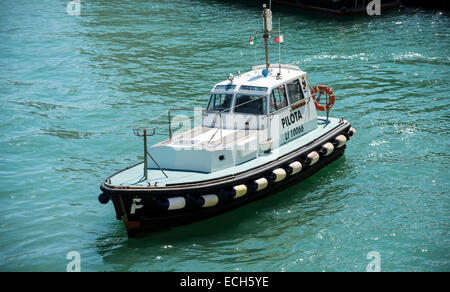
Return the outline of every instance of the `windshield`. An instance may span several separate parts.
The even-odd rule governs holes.
[[[267,106],[266,100],[266,96],[256,96],[241,94],[236,95],[236,100],[234,110],[235,113],[243,113],[261,115],[265,115],[267,112],[266,108]]]
[[[233,98],[233,94],[211,94],[211,95],[207,109],[207,110],[216,111],[229,111],[230,109]]]

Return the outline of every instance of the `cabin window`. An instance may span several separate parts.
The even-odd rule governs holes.
[[[235,113],[242,113],[260,115],[264,115],[267,113],[266,106],[267,105],[266,100],[266,96],[254,96],[240,94],[236,96],[236,100],[234,110]]]
[[[226,90],[224,91],[234,90],[236,87],[236,85],[233,85],[230,84],[226,85],[217,85],[215,88],[215,90]]]
[[[295,103],[304,98],[300,83],[298,79],[287,84],[289,99],[291,105]]]
[[[246,85],[242,85],[240,88],[240,90],[252,91],[256,91],[267,92],[268,88],[266,87],[250,86]]]
[[[216,111],[229,111],[231,107],[233,96],[232,94],[212,94],[210,98],[210,99],[207,110]]]
[[[271,94],[270,97],[270,111],[273,112],[285,107],[288,105],[286,90],[284,85],[282,85],[278,87],[273,89]]]

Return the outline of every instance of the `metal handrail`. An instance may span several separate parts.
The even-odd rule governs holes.
[[[218,133],[219,129],[220,129],[221,133],[221,140],[220,144],[223,144],[223,130],[222,117],[221,112],[218,112],[218,114],[220,121],[220,128],[217,129],[216,131],[211,137],[208,141],[208,145],[215,136]],[[215,126],[215,121],[217,118],[217,116],[214,120],[214,124]]]
[[[156,131],[156,128],[152,127],[154,128],[137,128],[133,129],[133,133],[137,136],[142,137],[144,137],[144,177],[146,181],[148,178],[148,170],[147,155],[150,157],[160,170],[165,176],[167,178],[168,178],[167,174],[164,171],[159,165],[156,161],[147,150],[147,137],[155,135]],[[151,131],[151,133],[147,133],[147,129]],[[141,134],[140,130],[141,131],[143,132]]]
[[[152,136],[156,134],[156,127],[151,127],[147,128],[135,128],[133,129],[133,133],[137,136],[141,137],[144,136]],[[147,131],[150,130],[153,132],[150,134],[148,134]],[[139,132],[142,131],[142,134]]]
[[[221,135],[220,142],[213,147],[224,143],[223,138],[223,120],[222,113],[230,112],[231,108],[219,111],[219,110],[194,109],[182,107],[179,107],[175,107],[167,110],[169,135],[170,143],[173,139],[171,120],[171,111],[189,110],[198,111],[202,111],[202,116],[207,116],[206,112],[218,115],[214,119],[214,125],[215,127],[217,118],[219,117],[220,125],[210,138],[208,142],[208,145],[220,130]],[[134,134],[139,137],[144,137],[144,176],[146,180],[148,179],[147,154],[157,166],[164,175],[168,178],[167,174],[163,170],[156,161],[147,150],[147,137],[154,136],[157,129],[162,127],[140,127],[132,129]],[[267,120],[267,127],[270,131],[271,126],[270,125],[273,115],[273,113],[269,113],[269,109],[267,112],[262,118]],[[250,100],[233,107],[234,109],[245,105],[250,102],[254,102],[256,100]],[[146,122],[143,125],[147,124],[153,121],[157,118],[162,116],[166,113],[163,113]],[[262,95],[258,98],[263,98],[268,95]],[[187,119],[190,121],[195,119],[196,117]],[[271,138],[270,132],[269,135],[268,140],[272,139]],[[250,135],[246,135],[246,137]]]
[[[167,111],[162,113],[147,121],[143,123],[143,125],[147,124],[153,121],[159,117],[160,117],[167,113],[170,109]],[[206,98],[204,97],[209,97],[209,93],[207,96],[202,96],[201,98],[195,99],[190,100],[192,101],[186,102],[182,105],[184,105],[190,104],[196,101],[201,101],[199,100]],[[172,110],[179,108],[181,108],[181,106],[177,107],[172,108]]]
[[[173,134],[172,136],[171,117],[170,113],[171,111],[180,110],[189,110],[200,111],[202,112],[202,116],[206,116],[205,112],[216,113],[218,116],[220,120],[220,127],[218,127],[217,131],[213,133],[212,137],[209,139],[208,143],[212,142],[211,141],[216,135],[219,131],[220,129],[221,135],[221,139],[219,144],[223,144],[223,120],[222,113],[230,112],[231,108],[227,109],[219,111],[220,110],[214,110],[196,109],[192,109],[180,107],[170,109],[166,112],[168,113],[168,118],[169,138],[172,143]],[[256,101],[254,100],[250,100],[233,107],[235,109],[243,106],[247,104]],[[267,114],[263,115],[263,119],[267,119],[268,117],[273,115],[273,113],[265,113]],[[266,95],[261,95],[257,100],[266,97]],[[214,120],[214,126],[216,123],[217,116]],[[188,120],[190,121],[196,118],[195,117],[190,119]]]
[[[171,111],[175,111],[179,110],[182,111],[187,110],[200,111],[202,112],[202,116],[205,116],[204,111],[206,110],[200,109],[193,109],[187,108],[178,107],[170,109],[167,111],[168,115],[168,119],[169,137],[169,138],[172,143],[172,134],[171,121],[171,117],[170,113]],[[191,119],[188,120],[190,121],[195,119],[195,117]]]

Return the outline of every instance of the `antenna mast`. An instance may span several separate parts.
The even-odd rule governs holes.
[[[266,4],[263,4],[264,12],[263,10],[264,28],[264,35],[263,35],[265,47],[266,68],[268,71],[270,66],[268,58],[268,42],[269,34],[272,30],[272,13],[270,9],[271,8],[266,8]]]

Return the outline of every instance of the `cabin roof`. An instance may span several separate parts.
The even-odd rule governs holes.
[[[240,86],[241,85],[258,86],[271,88],[284,83],[289,80],[300,77],[306,73],[298,68],[299,67],[288,65],[282,65],[281,72],[281,79],[277,79],[277,75],[280,71],[278,65],[279,64],[272,64],[269,69],[269,73],[266,78],[263,76],[262,71],[265,67],[264,65],[258,66],[253,67],[253,70],[240,75],[241,76],[234,76],[234,80],[232,81],[232,85]],[[231,85],[231,83],[228,79],[215,85]]]

